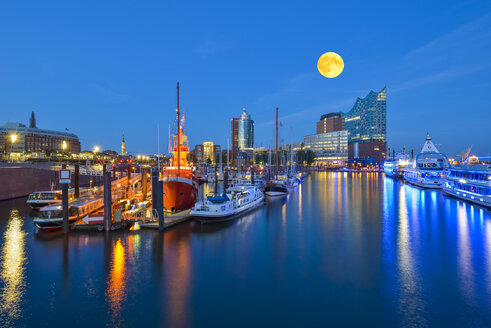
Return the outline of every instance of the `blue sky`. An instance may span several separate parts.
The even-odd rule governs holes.
[[[160,144],[162,152],[168,143],[168,127],[174,120],[176,81],[181,83],[181,104],[186,110],[186,128],[191,146],[204,141],[213,141],[225,146],[230,134],[230,119],[239,115],[244,104],[256,123],[256,145],[265,147],[273,141],[274,108],[278,106],[284,127],[281,132],[285,142],[289,142],[292,127],[294,141],[301,141],[303,136],[315,132],[315,123],[325,112],[349,110],[357,98],[387,86],[388,143],[390,147],[420,149],[428,130],[439,148],[450,155],[461,153],[471,144],[476,154],[490,154],[491,125],[491,1],[419,1],[415,2],[343,1],[294,2],[282,1],[207,2],[177,1],[154,2],[128,1],[40,2],[2,1],[0,7],[0,124],[9,120],[27,123],[31,110],[35,110],[39,127],[64,130],[65,126],[80,137],[84,150],[99,144],[104,149],[119,149],[122,132],[126,137],[128,151],[135,153],[152,153],[157,151],[157,123],[161,132]],[[338,52],[346,62],[344,72],[335,79],[323,78],[316,69],[317,58],[326,51]]]

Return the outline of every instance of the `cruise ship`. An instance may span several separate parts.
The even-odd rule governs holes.
[[[447,176],[442,188],[444,192],[452,196],[480,205],[491,207],[491,164],[476,164],[474,165],[460,165],[450,168]]]
[[[447,156],[439,151],[432,142],[432,139],[428,133],[424,144],[420,153],[417,155],[412,167],[407,166],[404,170],[404,177],[405,181],[414,185],[425,188],[441,188],[447,174],[449,165]]]

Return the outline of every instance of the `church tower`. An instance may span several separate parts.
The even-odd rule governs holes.
[[[126,155],[126,148],[125,143],[124,134],[123,134],[121,146],[121,155]]]
[[[34,112],[35,111],[32,111],[30,120],[29,121],[29,128],[34,129],[36,129],[37,128],[35,115]]]

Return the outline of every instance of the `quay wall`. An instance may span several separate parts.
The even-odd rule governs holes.
[[[51,190],[52,183],[56,189],[61,189],[58,183],[58,171],[48,167],[32,167],[12,166],[10,167],[0,167],[0,201],[10,199],[26,196],[33,192]],[[90,184],[91,177],[80,175],[80,182],[81,186],[88,185]],[[101,183],[102,177],[92,177],[93,185],[97,185]],[[74,182],[72,178],[72,187]]]

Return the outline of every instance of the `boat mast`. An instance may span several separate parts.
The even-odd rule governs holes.
[[[290,175],[293,176],[293,134],[292,127],[290,128],[291,136],[290,153]]]
[[[229,167],[229,140],[227,137],[227,167],[226,165],[228,171]]]
[[[275,178],[277,181],[278,173],[278,107],[276,107],[276,140],[275,153],[276,151],[275,158]]]
[[[180,121],[179,101],[179,82],[177,82],[177,128],[177,135],[178,133],[177,140],[178,138],[177,147],[178,147],[177,154],[177,176],[180,177],[180,153],[181,143],[180,138],[181,140]]]

